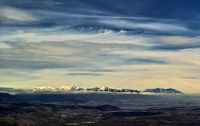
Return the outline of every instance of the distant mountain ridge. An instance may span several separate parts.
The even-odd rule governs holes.
[[[166,94],[173,93],[183,93],[175,89],[171,88],[164,89],[162,88],[155,88],[153,89],[147,89],[143,91],[145,92],[158,93],[168,93]]]
[[[42,86],[44,87],[37,87],[32,89],[32,92],[63,92],[78,91],[86,91],[90,92],[88,91],[99,92],[128,92],[135,93],[139,93],[142,92],[137,90],[131,89],[127,89],[115,88],[106,86],[104,87],[100,87],[86,88],[74,86],[63,86],[55,88],[47,86]]]
[[[16,103],[20,101],[15,97],[12,95],[5,93],[0,93],[0,103],[2,104],[3,103],[7,103],[5,104],[10,103]]]
[[[21,93],[27,91],[23,89],[18,89],[5,87],[0,87],[0,93],[5,93],[9,92],[16,93]]]
[[[168,88],[166,89],[162,88],[146,89],[143,91],[133,89],[119,88],[107,87],[109,86],[99,87],[87,88],[75,86],[63,86],[57,87],[45,86],[41,86],[43,87],[38,87],[31,89],[23,90],[23,89],[5,88],[0,88],[0,93],[8,93],[12,94],[21,93],[60,93],[77,92],[99,92],[122,93],[137,93],[135,94],[142,93],[158,93],[169,94],[182,93],[182,92],[172,88]]]

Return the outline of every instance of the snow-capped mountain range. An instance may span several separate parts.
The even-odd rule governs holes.
[[[170,88],[166,89],[160,88],[151,89],[147,89],[143,91],[142,91],[131,89],[115,88],[106,86],[102,87],[85,88],[76,86],[64,86],[56,87],[44,86],[42,87],[37,87],[32,89],[31,91],[34,92],[50,92],[54,93],[53,92],[57,93],[62,92],[60,93],[69,92],[82,92],[80,91],[89,92],[111,92],[115,93],[113,92],[126,93],[143,93],[141,92],[146,93],[163,93],[167,94],[172,93],[181,93],[181,92],[175,89]]]
[[[77,86],[67,86],[53,87],[47,86],[43,86],[41,87],[37,87],[32,89],[33,92],[44,92],[42,91],[51,92],[60,92],[75,91],[86,90],[86,88],[81,88]]]
[[[183,93],[175,89],[171,88],[166,89],[162,88],[146,89],[143,91],[141,91],[133,89],[117,88],[105,86],[101,87],[86,88],[82,87],[74,86],[61,86],[57,87],[45,86],[41,86],[43,87],[38,87],[31,89],[20,89],[10,88],[0,87],[0,93],[8,93],[12,94],[21,93],[62,93],[79,92],[96,92],[113,93],[134,93],[139,94],[137,93],[144,94],[150,94],[154,93],[159,94],[172,94]]]

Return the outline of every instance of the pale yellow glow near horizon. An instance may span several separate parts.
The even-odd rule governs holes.
[[[43,72],[38,73],[39,78],[37,79],[29,80],[25,80],[21,79],[15,80],[16,78],[15,77],[11,78],[9,77],[5,79],[9,80],[10,78],[10,81],[0,82],[1,87],[5,87],[24,88],[32,88],[40,86],[51,86],[56,87],[64,85],[74,85],[84,87],[107,86],[109,86],[119,88],[131,88],[139,90],[143,90],[147,88],[174,88],[183,92],[188,93],[199,93],[200,88],[199,84],[200,80],[193,78],[183,78],[191,74],[192,75],[198,74],[199,69],[197,67],[196,71],[191,71],[191,70],[196,68],[191,66],[191,68],[182,66],[156,65],[142,65],[134,66],[136,65],[129,66],[123,67],[118,71],[120,72],[112,72],[104,73],[104,75],[100,76],[68,76],[63,73],[63,71],[47,70],[41,71]]]

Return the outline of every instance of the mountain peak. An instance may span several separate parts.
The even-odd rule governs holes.
[[[165,88],[154,88],[152,89],[145,89],[144,92],[157,93],[183,93],[177,90],[172,88],[163,89]]]

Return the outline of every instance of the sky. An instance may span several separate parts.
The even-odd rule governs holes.
[[[27,88],[32,88],[40,86],[74,85],[84,87],[107,86],[122,88],[131,88],[141,90],[148,88],[174,88],[189,93],[198,93],[200,90],[200,15],[199,0],[101,0],[7,0],[0,0],[0,87]]]

